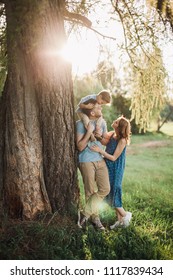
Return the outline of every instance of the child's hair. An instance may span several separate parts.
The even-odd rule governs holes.
[[[104,90],[100,91],[97,95],[98,95],[102,97],[102,100],[106,101],[108,103],[112,102],[111,101],[111,96],[110,92],[106,90]]]
[[[125,138],[128,145],[129,143],[130,145],[131,129],[130,121],[123,116],[122,116],[117,119],[119,119],[119,123],[117,129],[117,133],[116,135],[118,139]]]

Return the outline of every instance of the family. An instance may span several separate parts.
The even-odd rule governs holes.
[[[129,120],[122,116],[113,121],[112,125],[113,131],[108,132],[106,123],[102,116],[102,105],[107,104],[111,102],[111,96],[110,92],[106,90],[103,90],[97,94],[89,95],[81,99],[77,107],[76,112],[80,120],[77,121],[76,126],[77,131],[76,136],[76,142],[79,153],[78,158],[78,166],[82,176],[85,194],[85,205],[83,210],[78,212],[78,228],[85,228],[87,223],[88,222],[92,223],[97,230],[106,230],[100,220],[99,213],[99,207],[104,198],[106,198],[110,204],[115,210],[115,214],[116,216],[114,224],[110,226],[110,229],[115,229],[121,227],[125,227],[129,226],[132,217],[132,213],[124,210],[122,203],[122,183],[125,166],[126,152],[126,147],[130,142],[131,128]],[[107,147],[104,151],[103,145]]]

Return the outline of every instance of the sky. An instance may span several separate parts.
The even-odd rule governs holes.
[[[99,49],[97,41],[93,32],[89,31],[90,32],[84,31],[84,33],[82,37],[79,42],[75,37],[71,37],[68,41],[67,45],[65,47],[62,51],[62,55],[68,60],[72,63],[72,65],[73,73],[78,75],[80,76],[86,73],[88,73],[92,71],[96,66],[98,61],[99,53]]]
[[[73,35],[68,38],[68,43],[64,50],[63,49],[63,54],[68,60],[72,62],[73,73],[79,75],[79,76],[90,72],[98,66],[98,62],[102,60],[103,56],[100,54],[101,46],[104,46],[110,50],[112,50],[113,60],[117,60],[119,55],[117,45],[123,42],[122,29],[121,25],[114,21],[110,21],[110,15],[109,13],[110,7],[104,5],[104,10],[102,7],[98,7],[96,12],[92,14],[91,12],[88,17],[92,22],[92,28],[104,35],[114,37],[117,41],[106,38],[105,39],[100,35],[91,30],[83,26],[80,30],[81,34],[75,36]]]

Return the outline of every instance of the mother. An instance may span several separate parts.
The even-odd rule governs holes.
[[[111,204],[115,209],[117,219],[114,224],[109,228],[114,229],[120,227],[125,227],[129,226],[132,215],[132,212],[126,212],[122,206],[122,182],[124,173],[126,156],[126,146],[130,143],[130,139],[131,131],[130,121],[125,118],[125,117],[121,116],[112,123],[112,127],[114,128],[114,131],[109,132],[106,139],[102,140],[102,144],[106,145],[106,149],[105,151],[101,148],[96,145],[90,148],[104,156],[107,166],[108,170],[111,189],[110,194],[107,196]]]

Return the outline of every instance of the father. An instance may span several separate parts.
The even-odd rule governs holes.
[[[105,229],[100,220],[99,215],[99,207],[105,196],[109,194],[110,190],[110,186],[108,172],[107,167],[103,158],[99,153],[93,151],[88,147],[95,144],[101,146],[100,141],[90,142],[90,138],[92,133],[95,129],[96,125],[96,120],[102,116],[102,107],[94,100],[90,100],[89,103],[93,103],[94,107],[91,109],[83,109],[83,113],[89,117],[90,121],[86,131],[82,121],[77,121],[77,147],[79,151],[79,167],[83,180],[85,192],[85,197],[86,203],[83,212],[79,214],[78,225],[80,228],[84,228],[88,219],[91,218],[91,221],[97,229],[103,230]],[[103,121],[101,128],[101,131],[103,138],[107,131],[106,125]],[[97,189],[95,188],[97,184]]]

